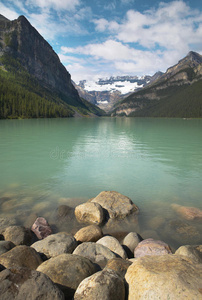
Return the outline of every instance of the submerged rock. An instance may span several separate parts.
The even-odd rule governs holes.
[[[50,279],[49,277],[42,273],[32,270],[25,268],[16,268],[8,270],[7,269],[0,272],[0,283],[1,299],[11,299],[15,300],[26,299],[33,299],[54,300],[65,300],[64,295],[58,288]]]
[[[187,220],[193,220],[198,219],[202,220],[202,210],[198,209],[200,208],[190,207],[183,206],[176,204],[172,204],[171,206],[174,211],[179,215],[182,217]]]
[[[129,288],[129,293],[128,300],[133,300],[137,299],[141,300],[150,299],[178,299],[182,300],[187,299],[202,299],[201,289],[202,275],[202,265],[197,265],[189,260],[184,259],[182,256],[172,255],[163,255],[161,256],[146,256],[136,259],[131,266],[127,270],[125,278]]]
[[[136,248],[135,247],[134,254],[135,258],[142,257],[147,255],[152,256],[161,255],[172,254],[170,247],[165,243],[163,241],[155,240],[154,240],[151,238],[147,239],[146,239],[140,242]]]
[[[4,239],[7,241],[11,241],[12,242],[16,245],[30,245],[32,240],[32,235],[31,230],[22,226],[8,226],[3,232]]]
[[[81,281],[87,277],[88,277],[95,273],[97,269],[93,263],[88,259],[84,257],[76,255],[68,254],[62,254],[58,256],[50,259],[41,264],[36,270],[39,271],[47,275],[53,282],[57,284],[64,293],[67,299],[72,299],[74,293]]]
[[[114,271],[109,269],[105,269],[105,270],[98,272],[87,278],[82,281],[76,291],[74,298],[76,300],[93,300],[97,299],[102,300],[115,300],[113,299],[120,300],[124,300],[125,298],[125,288],[123,279]]]
[[[23,267],[28,268],[34,270],[43,262],[40,256],[36,251],[36,250],[30,247],[23,245],[19,246],[17,246],[5,253],[1,255],[0,256],[0,264],[1,264],[7,268],[12,268]]]
[[[133,213],[137,213],[139,211],[138,207],[134,204],[130,198],[119,193],[115,191],[103,191],[97,196],[93,199],[90,201],[93,203],[97,203],[101,205],[105,210],[108,216],[106,217],[113,219],[119,218],[122,219],[129,215]]]
[[[101,205],[97,203],[87,202],[76,207],[75,210],[75,215],[77,219],[80,223],[96,224],[98,225],[102,223],[104,218],[104,214],[103,209]]]
[[[42,239],[46,237],[51,234],[52,234],[52,232],[51,228],[48,223],[46,219],[42,217],[38,217],[32,226],[31,230],[35,233],[38,238],[38,239]]]
[[[0,218],[0,233],[2,233],[4,229],[10,226],[18,225],[17,224],[17,220],[15,218],[3,217],[4,218]]]
[[[60,233],[50,235],[42,240],[38,241],[31,245],[31,247],[35,249],[37,252],[45,254],[47,258],[54,257],[64,253],[69,253],[71,254],[73,252],[77,245],[77,243],[75,239],[71,234],[67,234],[67,233],[62,232]]]
[[[101,238],[102,238],[103,234],[101,228],[99,226],[95,225],[90,225],[80,229],[74,236],[77,241],[80,242],[95,242]]]

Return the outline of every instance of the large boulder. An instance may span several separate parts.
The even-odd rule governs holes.
[[[147,256],[136,259],[131,266],[127,270],[125,278],[129,288],[129,293],[128,300],[162,299],[178,299],[182,300],[187,299],[202,299],[201,289],[202,275],[202,265],[197,265],[191,261],[186,259],[181,256],[173,255],[165,255],[161,256]]]
[[[15,247],[7,252],[1,255],[0,256],[0,264],[1,264],[7,268],[12,268],[23,267],[35,270],[42,262],[42,260],[40,256],[36,251],[36,250],[30,247],[24,245],[20,245]]]
[[[32,240],[32,234],[30,229],[26,228],[23,226],[8,226],[3,232],[4,239],[7,241],[11,241],[12,242],[16,245],[30,245]]]
[[[178,215],[187,220],[193,220],[198,219],[202,220],[202,210],[198,209],[200,208],[190,207],[183,206],[176,204],[172,204],[171,206],[172,208]]]
[[[77,242],[73,236],[64,232],[60,233],[50,235],[42,240],[38,241],[31,245],[31,247],[35,249],[37,252],[45,254],[47,258],[54,257],[64,253],[69,253],[71,254],[77,246]]]
[[[194,245],[196,246],[190,245],[185,245],[180,247],[176,250],[175,255],[182,255],[189,258],[190,259],[194,261],[192,262],[198,263],[202,263],[202,245]]]
[[[93,203],[97,203],[101,205],[105,210],[107,214],[107,218],[115,219],[118,218],[122,219],[129,215],[133,213],[138,212],[138,207],[133,203],[131,199],[115,191],[103,191],[97,196],[93,199],[90,201]]]
[[[162,241],[156,240],[150,238],[142,241],[141,241],[135,249],[134,254],[135,258],[142,257],[148,255],[152,256],[161,255],[172,254],[172,252],[169,246],[170,245],[168,245]]]
[[[87,278],[82,281],[76,291],[74,298],[76,300],[93,300],[97,299],[102,300],[115,300],[113,299],[120,300],[125,300],[125,291],[124,280],[114,271],[109,269],[105,269],[105,270],[98,272]]]
[[[41,264],[36,270],[39,271],[49,276],[49,278],[61,288],[67,298],[70,300],[81,281],[87,277],[91,276],[93,274],[97,271],[96,267],[89,259],[77,255],[67,254],[62,254],[58,256],[50,259]]]
[[[93,262],[97,264],[102,267],[104,267],[106,264],[108,260],[112,259],[117,257],[118,256],[106,247],[100,244],[95,243],[91,242],[85,242],[80,245],[74,250],[73,254],[83,256],[89,259]]]
[[[38,238],[39,239],[43,239],[51,234],[52,234],[52,230],[46,219],[42,217],[38,217],[35,221],[33,225],[32,226],[31,230],[35,233]]]
[[[127,260],[120,258],[116,258],[109,260],[106,265],[105,268],[105,269],[109,269],[113,270],[120,275],[120,276],[124,278],[127,270],[128,268],[128,267],[133,263],[128,260]]]
[[[119,242],[115,237],[109,236],[105,236],[103,237],[97,241],[97,243],[102,245],[108,248],[113,252],[117,254],[119,256],[124,259],[128,258],[127,257],[126,253],[122,246],[121,246]]]
[[[10,270],[6,269],[0,273],[0,288],[1,294],[0,298],[3,300],[10,299],[16,300],[31,299],[55,300],[65,300],[64,295],[52,281],[46,275],[36,271],[25,268],[15,268]]]
[[[97,203],[87,202],[76,207],[75,210],[75,215],[77,219],[80,223],[95,224],[99,225],[100,224],[102,223],[104,218],[104,214],[103,209],[100,204]]]
[[[74,235],[75,239],[79,242],[95,242],[101,238],[102,238],[103,234],[101,228],[99,226],[95,225],[90,225],[82,228]]]
[[[1,241],[0,242],[0,255],[7,252],[8,251],[15,247],[15,243],[14,245],[13,243],[9,241],[3,241],[5,240]]]

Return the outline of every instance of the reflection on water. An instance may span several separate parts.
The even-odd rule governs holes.
[[[194,206],[202,209],[202,203],[201,199],[202,191],[201,179],[202,173],[202,120],[121,118],[97,118],[88,119],[6,120],[0,121],[0,182],[1,216],[18,216],[19,222],[26,223],[29,216],[42,215],[52,220],[55,209],[60,205],[64,204],[74,207],[90,198],[94,197],[103,190],[115,190],[130,197],[140,208],[139,225],[134,225],[130,222],[122,225],[124,230],[137,230],[145,237],[158,237],[171,242],[174,246],[184,243],[201,241],[201,222],[184,222],[171,208],[172,202],[187,206]],[[69,224],[66,230],[73,230]]]

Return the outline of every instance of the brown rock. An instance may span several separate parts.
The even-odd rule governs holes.
[[[99,225],[100,224],[103,222],[104,214],[103,209],[100,204],[97,203],[87,202],[76,207],[75,210],[75,215],[77,219],[80,223],[95,224]]]
[[[129,293],[128,300],[162,299],[170,299],[174,300],[177,299],[181,300],[188,299],[202,299],[201,289],[202,277],[202,265],[197,265],[191,261],[180,256],[174,255],[163,255],[161,256],[147,256],[136,259],[131,266],[127,270],[125,278],[129,288]]]
[[[39,254],[33,248],[23,245],[19,246],[17,246],[5,253],[1,255],[0,256],[0,264],[1,264],[7,268],[12,268],[23,267],[35,270],[42,262],[42,260]]]
[[[187,257],[193,261],[193,262],[198,263],[202,263],[202,245],[194,245],[196,246],[190,245],[185,245],[180,247],[176,250],[175,255],[182,255]]]
[[[128,260],[127,260],[120,258],[116,258],[109,260],[106,265],[105,267],[106,269],[110,269],[115,271],[117,273],[122,277],[124,278],[127,270],[128,268],[128,267],[133,263]]]
[[[202,220],[202,210],[198,209],[200,208],[190,207],[183,206],[176,204],[172,204],[171,206],[174,211],[179,215],[182,217],[187,220],[193,220],[198,219]]]
[[[101,204],[100,205],[107,211],[108,215],[108,218],[113,218],[111,219],[120,218],[125,218],[126,216],[136,212],[137,213],[139,209],[138,208],[132,201],[131,199],[115,191],[103,191],[90,202]]]
[[[82,228],[74,235],[75,239],[79,242],[95,242],[100,239],[103,235],[102,231],[100,227],[96,225],[89,225],[89,226]]]
[[[58,256],[50,259],[41,264],[36,270],[39,271],[47,275],[54,282],[59,286],[64,293],[67,299],[71,299],[75,291],[82,280],[94,274],[97,270],[94,264],[88,259],[84,257],[76,255],[68,254],[62,254]]]
[[[158,240],[154,240],[150,238],[142,241],[141,241],[135,249],[134,254],[135,258],[140,257],[142,257],[148,255],[152,256],[161,255],[171,254],[172,253],[170,248],[167,244],[163,242]]]
[[[51,228],[45,218],[41,217],[38,217],[32,226],[31,230],[34,232],[39,239],[42,239],[46,237],[51,234],[52,234],[52,232]]]
[[[30,245],[32,240],[32,237],[31,230],[22,226],[8,226],[3,232],[4,239],[7,241],[11,241],[12,242],[16,245]]]

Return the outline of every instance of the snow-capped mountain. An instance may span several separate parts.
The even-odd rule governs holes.
[[[107,111],[118,101],[136,90],[140,89],[146,85],[150,83],[153,77],[148,75],[140,77],[136,76],[118,76],[114,77],[112,76],[108,78],[101,78],[96,81],[91,81],[83,80],[78,83],[80,84],[75,85],[81,97],[82,97],[94,104],[98,105],[101,108]]]

